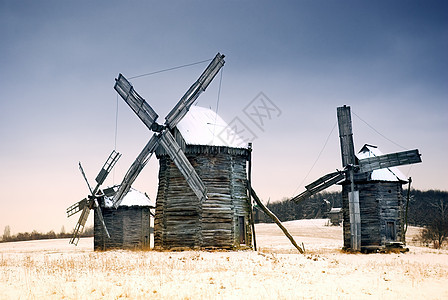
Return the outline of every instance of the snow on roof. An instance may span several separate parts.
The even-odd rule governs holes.
[[[187,144],[194,145],[200,145],[223,146],[237,148],[246,148],[247,144],[241,137],[237,135],[234,129],[230,126],[218,115],[210,109],[197,106],[192,106],[188,112],[180,122],[176,126]]]
[[[407,181],[405,175],[399,170],[395,167],[391,167],[389,168],[380,169],[372,171],[370,180],[387,181]],[[360,159],[379,156],[383,154],[376,146],[365,144],[356,156]]]
[[[124,197],[122,201],[119,206],[155,206],[155,203],[148,198],[145,194],[131,187],[129,191]],[[105,198],[105,206],[108,207],[112,207],[113,203],[112,202],[112,198],[107,197],[103,197]]]

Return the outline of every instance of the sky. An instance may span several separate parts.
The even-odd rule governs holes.
[[[377,145],[384,154],[418,148],[424,162],[399,168],[408,177],[413,177],[413,188],[447,190],[448,146],[448,4],[444,1],[165,1],[0,1],[0,188],[0,235],[8,224],[13,234],[26,231],[72,230],[79,215],[66,219],[65,208],[87,196],[88,189],[78,169],[80,160],[91,185],[112,149],[123,154],[104,186],[118,184],[152,134],[113,90],[114,79],[122,72],[127,78],[211,59],[219,52],[226,55],[224,68],[198,100],[197,105],[214,109],[227,123],[244,125],[251,133],[253,148],[252,185],[264,202],[293,197],[303,191],[305,185],[325,174],[342,169],[336,119],[336,107],[344,105],[351,106],[355,147],[358,151],[365,143]],[[207,62],[187,67],[132,79],[132,84],[160,116],[160,122],[206,67]],[[154,156],[135,182],[134,187],[155,199],[157,191],[158,161]],[[262,124],[247,113],[261,100],[274,108]]]

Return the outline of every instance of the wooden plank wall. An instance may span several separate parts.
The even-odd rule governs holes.
[[[381,244],[384,245],[390,242],[402,242],[402,231],[404,227],[404,203],[402,193],[402,184],[395,182],[389,182],[378,186],[378,193],[383,196],[380,200],[379,210],[379,214],[382,221],[380,225],[381,240]],[[386,232],[386,222],[395,222],[395,239],[391,240],[387,239]]]
[[[401,242],[401,235],[403,228],[403,210],[402,187],[400,182],[364,182],[355,184],[355,189],[358,189],[360,193],[361,232],[361,247],[376,247],[380,248],[385,246],[388,242]],[[346,183],[343,187],[343,214],[344,248],[350,248],[350,225],[348,207],[348,193],[350,190],[350,185]],[[396,233],[394,241],[386,239],[386,222],[395,222]]]
[[[165,156],[159,159],[160,166],[159,173],[159,184],[156,202],[156,212],[154,224],[154,238],[155,248],[166,248],[168,249],[177,247],[194,248],[202,238],[199,233],[201,224],[199,219],[201,206],[197,197],[187,184],[183,176],[174,164],[168,157]]]
[[[104,221],[111,237],[111,239],[107,238],[99,221],[95,213],[94,222],[94,250],[125,249],[148,249],[150,245],[150,218],[149,207],[135,206],[128,207],[126,206],[121,206],[117,209],[111,208],[102,208]]]
[[[247,175],[246,168],[247,156],[235,155],[240,153],[247,154],[246,149],[235,149],[224,147],[187,145],[185,151],[186,155],[207,188],[209,199],[201,203],[187,184],[184,178],[172,161],[165,155],[159,155],[159,185],[156,203],[156,214],[154,226],[155,233],[154,238],[155,247],[162,249],[185,248],[211,248],[232,249],[239,246],[239,228],[237,228],[238,216],[244,216],[247,223],[249,211],[247,192]],[[250,226],[246,225],[246,241],[250,242]]]

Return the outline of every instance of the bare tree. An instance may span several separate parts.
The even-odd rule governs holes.
[[[8,241],[10,239],[11,235],[11,230],[9,225],[6,225],[4,229],[4,232],[2,238],[3,241]]]
[[[434,209],[433,219],[429,221],[429,224],[423,229],[421,237],[424,242],[433,242],[435,249],[441,248],[443,243],[448,237],[448,199],[438,199],[431,204]]]

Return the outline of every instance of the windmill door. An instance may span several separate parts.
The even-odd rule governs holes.
[[[239,236],[239,240],[240,244],[246,244],[246,235],[245,224],[245,220],[244,216],[239,216],[238,219]]]
[[[386,240],[391,241],[395,241],[396,235],[396,229],[395,222],[393,221],[387,221],[386,224]]]

